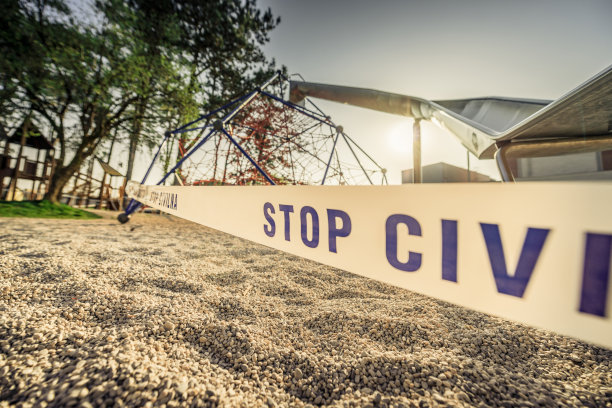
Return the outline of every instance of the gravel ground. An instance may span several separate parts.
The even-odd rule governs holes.
[[[79,220],[0,219],[0,407],[185,406],[345,406],[374,407],[497,406],[510,407],[557,406],[612,407],[612,352],[561,336],[491,317],[292,256],[178,219],[165,216],[141,214],[124,226],[111,219]]]

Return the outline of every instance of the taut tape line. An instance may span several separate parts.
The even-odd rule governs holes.
[[[429,184],[396,186],[205,186],[144,186],[131,182],[128,186],[128,194],[144,204],[191,221],[277,249],[469,308],[570,336],[612,349],[611,288],[610,269],[612,249],[612,183]]]

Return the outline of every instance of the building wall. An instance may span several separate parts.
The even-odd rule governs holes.
[[[423,183],[441,183],[464,182],[488,182],[495,181],[483,174],[472,171],[468,173],[467,169],[458,167],[445,163],[437,163],[422,167]],[[402,184],[407,184],[412,183],[412,169],[402,170]]]
[[[612,161],[610,158],[612,155],[610,151],[603,152],[579,153],[568,155],[518,159],[516,169],[518,173],[516,178],[526,180],[601,180],[612,179]]]
[[[525,181],[534,180],[577,180],[612,180],[612,150],[602,152],[580,153],[568,155],[532,158],[521,158],[516,160],[512,170],[517,180]],[[468,174],[467,169],[462,168],[445,163],[438,163],[424,166],[422,170],[424,183],[439,183],[468,182]],[[471,182],[487,182],[494,181],[485,175],[472,171],[469,177]],[[412,169],[402,170],[402,184],[412,183]]]

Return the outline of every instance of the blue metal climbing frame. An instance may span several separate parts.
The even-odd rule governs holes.
[[[328,179],[334,156],[338,165],[334,169],[334,174],[339,180],[347,177],[340,165],[338,154],[338,140],[344,140],[357,165],[369,183],[373,184],[370,172],[378,171],[382,173],[381,183],[387,184],[385,171],[358,145],[317,106],[308,100],[314,109],[289,102],[282,97],[266,90],[273,84],[289,80],[278,71],[275,75],[258,88],[174,130],[166,132],[141,182],[145,184],[163,149],[173,137],[183,137],[187,132],[202,131],[201,136],[188,147],[177,162],[156,184],[161,185],[170,177],[181,172],[184,165],[212,139],[218,136],[229,141],[231,148],[247,160],[253,170],[246,170],[251,176],[241,178],[256,183],[264,182],[274,185],[280,183],[304,184],[296,173],[295,157],[301,154],[310,158],[323,173],[320,184],[325,184]],[[321,137],[321,144],[333,141],[331,148],[320,151],[310,151],[307,147],[318,142],[312,136],[313,129],[326,128],[330,134]],[[291,176],[273,175],[268,170],[275,170],[271,162],[281,162],[287,167],[293,166]],[[129,216],[142,205],[137,201],[131,199],[124,213]],[[366,170],[356,153],[360,152],[377,170]],[[266,141],[273,136],[279,140],[275,146],[267,146]],[[237,137],[232,132],[244,132],[249,136]],[[254,101],[266,99],[266,103],[260,102],[259,111]],[[226,170],[230,154],[228,149],[225,159]],[[308,172],[308,165],[302,165],[302,173]],[[296,124],[289,133],[289,123]],[[211,184],[216,181],[216,168]],[[214,156],[215,167],[219,156]],[[319,156],[323,155],[328,156],[327,161]],[[192,127],[203,122],[206,124]],[[221,141],[217,141],[217,150]]]

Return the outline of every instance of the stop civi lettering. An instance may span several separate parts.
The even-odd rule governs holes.
[[[276,207],[267,201],[262,208],[266,222],[263,226],[264,234],[271,238],[276,236],[278,228],[286,241],[291,241],[291,227],[299,228],[302,245],[311,248],[319,248],[320,233],[328,234],[328,252],[339,253],[339,241],[351,234],[353,226],[349,213],[338,209],[328,209],[320,213],[311,206],[296,207],[286,204],[280,204]],[[479,228],[483,238],[495,283],[497,292],[506,295],[522,298],[536,266],[542,250],[550,238],[550,229],[542,228],[528,227],[522,244],[522,248],[514,272],[510,273],[503,248],[499,225],[490,223],[479,223]],[[597,316],[606,317],[606,313],[612,248],[612,235],[586,232],[585,237],[579,311]],[[403,262],[398,255],[398,225],[407,227],[408,235],[420,237],[423,231],[420,222],[415,218],[406,214],[391,214],[386,219],[385,224],[381,226],[385,232],[385,256],[388,263],[398,271],[411,273],[416,272],[421,268],[423,253],[409,251]],[[441,279],[458,283],[457,257],[458,251],[458,220],[440,219],[442,256],[440,264]]]

